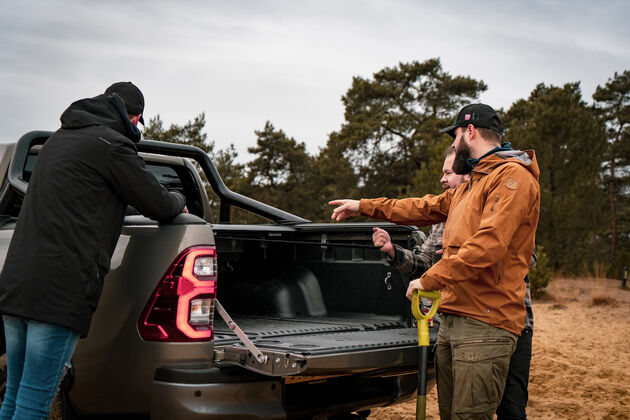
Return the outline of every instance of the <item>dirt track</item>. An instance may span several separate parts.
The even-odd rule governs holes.
[[[547,289],[548,298],[534,303],[535,328],[533,338],[533,355],[530,375],[528,417],[533,420],[570,419],[630,419],[630,290],[619,289],[620,280],[586,279],[555,279]],[[414,400],[392,407],[374,410],[369,420],[384,420],[415,419],[415,397]],[[437,407],[437,394],[434,388],[427,398],[427,419],[439,419]]]

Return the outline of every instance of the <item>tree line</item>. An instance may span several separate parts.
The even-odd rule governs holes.
[[[222,150],[203,132],[206,123],[204,112],[182,126],[175,124],[166,129],[158,115],[150,120],[144,131],[145,138],[196,145],[210,155],[227,186],[233,190],[317,222],[329,221],[331,210],[327,204],[330,199],[386,196],[399,198],[441,193],[442,189],[439,182],[445,149],[451,144],[450,136],[437,134],[440,128],[450,125],[459,109],[466,104],[478,101],[479,95],[489,88],[484,82],[467,76],[452,75],[443,69],[439,57],[384,68],[369,78],[355,77],[342,99],[345,110],[342,126],[329,135],[326,145],[313,156],[307,152],[305,143],[294,139],[268,121],[262,129],[255,131],[257,142],[247,150],[255,157],[247,163],[240,163],[234,145]],[[571,274],[588,272],[597,266],[607,268],[609,275],[619,277],[622,267],[630,265],[630,70],[614,75],[597,87],[590,103],[583,99],[579,81],[556,86],[539,83],[527,98],[515,101],[508,110],[498,109],[506,130],[506,139],[517,149],[535,149],[541,172],[541,212],[536,241],[544,250],[553,269]],[[247,221],[250,216],[241,214],[240,220]]]

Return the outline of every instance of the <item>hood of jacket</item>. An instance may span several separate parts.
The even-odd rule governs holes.
[[[478,165],[473,169],[473,173],[488,174],[499,166],[509,162],[513,162],[518,163],[524,167],[533,175],[536,180],[539,180],[540,170],[533,150],[522,151],[518,150],[510,150],[506,151],[501,151],[488,156],[479,161]]]
[[[91,98],[82,99],[73,103],[65,110],[60,119],[62,128],[67,129],[78,129],[98,125],[108,127],[118,132],[136,143],[140,140],[141,134],[139,130],[129,119],[125,104],[118,94],[114,94],[106,95],[102,94]]]

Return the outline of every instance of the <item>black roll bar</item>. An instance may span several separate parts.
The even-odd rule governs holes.
[[[224,183],[214,164],[206,152],[195,146],[149,140],[141,140],[137,145],[138,151],[142,152],[189,158],[194,160],[199,164],[207,178],[213,190],[221,200],[219,218],[221,223],[229,223],[231,219],[231,206],[235,206],[266,218],[280,224],[292,224],[308,222],[308,220],[230,190]],[[12,187],[22,194],[26,193],[28,184],[23,178],[24,167],[30,150],[35,145],[43,144],[54,133],[49,131],[32,131],[22,136],[16,145],[8,172],[8,180]]]

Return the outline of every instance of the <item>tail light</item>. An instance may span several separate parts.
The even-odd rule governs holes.
[[[153,292],[141,314],[138,324],[138,331],[143,339],[149,341],[175,342],[192,341],[208,341],[213,339],[213,324],[214,302],[216,295],[217,269],[216,251],[215,247],[194,247],[183,251],[173,262]]]

